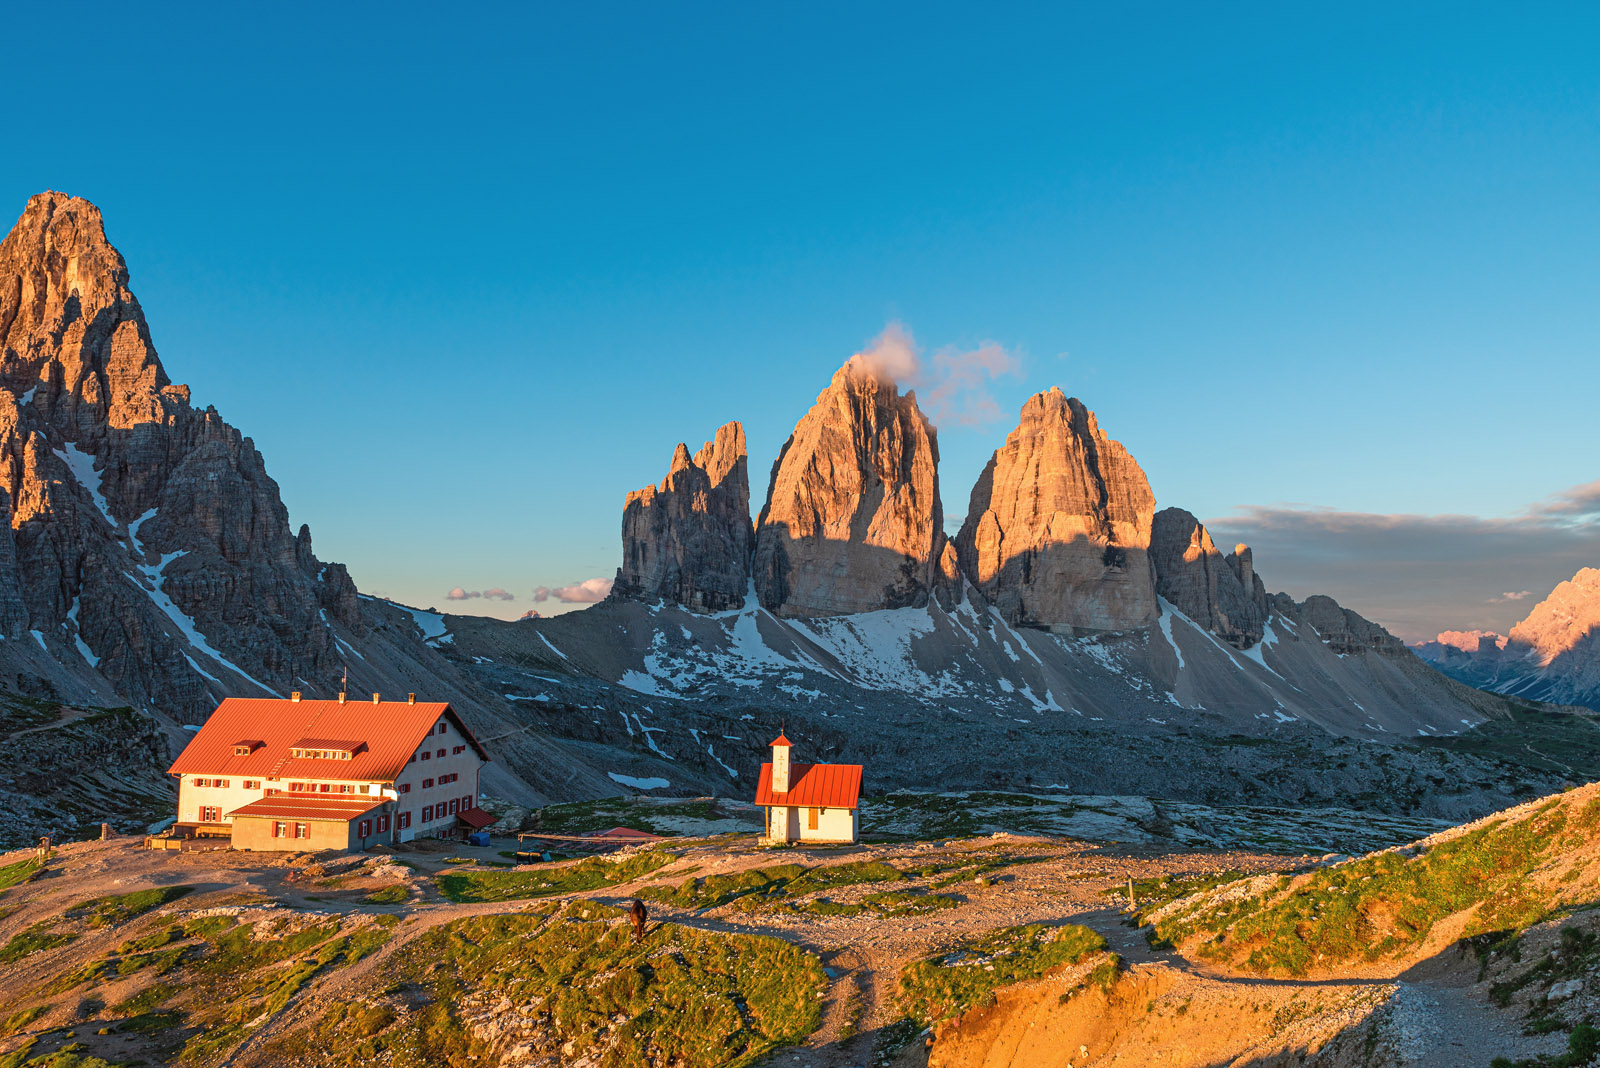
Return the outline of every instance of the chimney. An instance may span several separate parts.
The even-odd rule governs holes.
[[[781,734],[772,743],[772,765],[771,788],[774,793],[787,793],[790,788],[790,756],[791,744],[785,736]]]
[[[290,698],[292,702],[300,702],[302,698],[302,691],[292,691]]]
[[[416,703],[416,693],[407,693],[407,703],[413,705]]]
[[[381,699],[381,695],[376,692],[372,694],[372,700],[374,704],[379,704]]]
[[[342,705],[342,704],[346,703],[347,693],[342,691],[338,695],[338,703]]]

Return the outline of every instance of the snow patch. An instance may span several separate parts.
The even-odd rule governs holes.
[[[94,470],[94,457],[80,451],[75,444],[69,442],[64,445],[62,449],[54,450],[56,455],[66,464],[76,481],[89,492],[99,511],[114,530],[119,525],[110,512],[108,504],[102,492],[102,476]]]
[[[608,777],[618,784],[641,790],[652,790],[669,788],[671,784],[667,779],[657,777],[639,778],[625,775],[614,772],[607,772]]]

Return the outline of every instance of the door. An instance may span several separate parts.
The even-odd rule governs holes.
[[[807,809],[807,829],[814,831],[818,829],[819,823],[819,810],[813,807]]]

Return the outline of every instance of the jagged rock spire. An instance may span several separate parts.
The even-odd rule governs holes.
[[[1057,388],[1031,397],[1022,408],[1019,424],[993,456],[972,491],[968,513],[956,542],[963,572],[1009,622],[1073,633],[1132,629],[1150,624],[1157,617],[1154,578],[1148,554],[1155,501],[1142,469],[1121,444],[1105,436],[1092,412]]]
[[[925,604],[931,592],[944,581],[938,564],[944,547],[936,433],[910,392],[902,395],[892,378],[864,357],[856,356],[841,367],[793,432],[774,463],[768,495],[759,520],[753,574],[763,605],[783,616],[823,616]]]
[[[754,534],[749,511],[749,489],[744,431],[739,422],[726,423],[692,458],[682,442],[677,446],[668,475],[658,486],[647,486],[626,496],[622,525],[623,561],[612,589],[612,597],[651,601],[665,599],[699,611],[718,611],[741,605],[747,593]]]

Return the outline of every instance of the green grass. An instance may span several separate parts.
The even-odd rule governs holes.
[[[568,866],[542,868],[536,871],[447,872],[436,877],[443,896],[456,903],[492,902],[544,897],[589,891],[633,880],[654,871],[675,859],[673,854],[659,850],[647,850],[615,861],[602,857],[592,857]]]
[[[1039,924],[1000,929],[962,944],[959,948],[911,963],[902,970],[900,978],[900,1003],[910,1017],[925,1027],[987,1001],[998,987],[1039,977],[1056,968],[1077,963],[1106,949],[1106,941],[1092,930],[1075,924],[1052,928]]]
[[[741,871],[727,875],[715,875],[698,878],[691,876],[675,887],[659,885],[645,887],[638,893],[641,898],[671,904],[681,908],[706,909],[715,908],[748,896],[767,898],[781,896],[788,884],[806,873],[806,868],[797,864],[785,864]]]
[[[381,1062],[400,1068],[492,1061],[492,1052],[463,1018],[473,1004],[492,1004],[503,995],[515,999],[525,1025],[517,1040],[531,1043],[530,1060],[591,1063],[598,1068],[645,1068],[657,1064],[688,1068],[741,1068],[805,1037],[819,1025],[825,978],[817,958],[778,938],[705,932],[673,925],[659,925],[637,946],[621,910],[575,901],[559,909],[549,904],[533,912],[461,919],[424,934],[386,961],[383,978],[400,1002],[370,997],[328,1014],[316,1026],[290,1036],[264,1051],[277,1061],[338,1068]],[[395,1011],[404,1004],[417,1006],[412,1012]]]
[[[1230,870],[1176,878],[1165,876],[1134,880],[1133,886],[1137,917],[1142,924],[1145,917],[1172,902],[1203,891],[1211,890],[1247,877],[1249,873]],[[1108,896],[1115,897],[1125,904],[1127,891],[1125,886],[1116,886],[1103,891]]]
[[[58,921],[52,919],[39,922],[12,937],[0,950],[0,964],[10,964],[31,954],[65,945],[75,940],[77,935],[69,931],[59,929]]]
[[[767,907],[792,913],[819,916],[856,916],[863,915],[898,916],[913,915],[957,907],[961,903],[955,898],[945,895],[898,892],[867,894],[858,904],[836,903],[822,896],[793,902],[782,902]]]
[[[400,904],[409,900],[411,895],[410,888],[402,884],[397,884],[367,893],[362,899],[365,903],[382,905],[387,904]]]
[[[0,892],[30,881],[44,870],[46,863],[42,858],[34,858],[0,867]]]
[[[1352,961],[1374,961],[1397,956],[1419,944],[1439,920],[1477,905],[1462,937],[1521,930],[1546,916],[1549,901],[1528,882],[1528,875],[1551,857],[1588,841],[1600,825],[1600,797],[1575,813],[1558,797],[1516,822],[1495,821],[1409,858],[1392,851],[1321,869],[1292,882],[1281,879],[1274,890],[1215,906],[1203,900],[1156,925],[1154,936],[1176,946],[1199,935],[1207,936],[1197,950],[1202,956],[1241,963],[1255,973],[1298,975]]]
[[[856,915],[868,910],[861,906],[819,901],[796,903],[793,899],[834,889],[864,884],[906,882],[906,875],[895,867],[876,861],[860,861],[808,868],[798,864],[783,864],[700,878],[689,877],[676,886],[650,886],[640,891],[639,897],[674,905],[681,908],[709,909],[731,904],[743,911],[759,911],[778,907],[818,915]],[[887,908],[878,908],[873,911],[886,912]]]
[[[137,891],[126,894],[101,897],[80,903],[67,911],[68,916],[84,918],[90,927],[110,926],[128,921],[172,901],[187,895],[195,889],[191,886],[172,886]]]
[[[552,805],[533,811],[524,822],[522,831],[569,835],[579,835],[624,826],[666,836],[678,834],[663,820],[670,819],[718,819],[714,801],[707,799],[688,800],[680,802],[641,802],[620,796],[595,800]]]
[[[23,1030],[31,1023],[50,1009],[48,1005],[39,1005],[11,1013],[0,1025],[0,1037],[7,1037],[15,1035]]]

